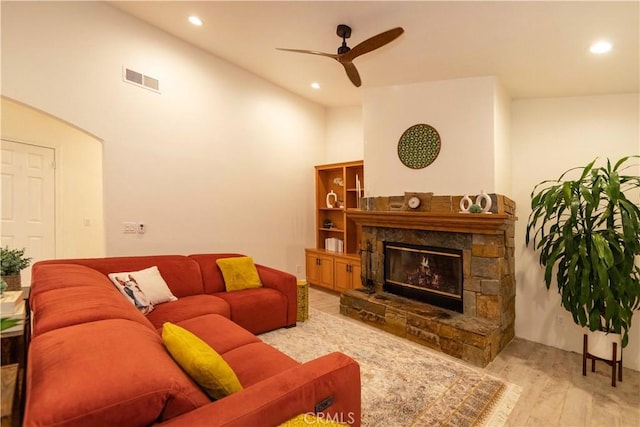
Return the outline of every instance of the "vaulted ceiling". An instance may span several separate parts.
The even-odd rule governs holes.
[[[329,107],[359,105],[363,88],[492,75],[498,78],[512,98],[554,97],[633,92],[639,92],[640,36],[640,3],[636,1],[405,1],[279,1],[112,1],[111,5],[305,98]],[[352,27],[352,36],[347,41],[351,47],[383,31],[400,26],[406,32],[390,44],[353,60],[362,77],[362,88],[353,87],[342,66],[331,58],[280,51],[275,48],[307,49],[334,53],[342,41],[336,34],[337,24],[346,24]],[[614,46],[608,54],[596,55],[589,52],[589,46],[599,40],[607,40]],[[186,18],[196,14],[205,24],[199,27],[190,24]],[[319,83],[320,89],[311,89],[311,82]]]

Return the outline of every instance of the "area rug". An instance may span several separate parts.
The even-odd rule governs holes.
[[[262,340],[284,352],[299,362],[305,362],[334,351],[340,351],[350,356],[360,364],[362,388],[362,425],[367,426],[393,427],[414,426],[502,426],[518,400],[522,388],[490,375],[478,368],[454,361],[431,350],[384,332],[376,330],[346,319],[341,316],[328,314],[311,308],[308,320],[291,329],[282,329],[259,335]]]

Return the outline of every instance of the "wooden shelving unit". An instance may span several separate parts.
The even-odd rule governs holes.
[[[315,224],[316,234],[316,247],[306,249],[306,266],[307,280],[310,284],[324,287],[328,289],[339,291],[360,287],[360,258],[359,253],[360,227],[352,220],[347,217],[347,212],[359,208],[359,199],[364,195],[364,166],[362,161],[349,162],[320,165],[315,167],[316,220]],[[342,242],[342,251],[335,251],[326,245],[326,239],[333,238]],[[356,186],[356,177],[360,183],[360,190]],[[331,207],[327,206],[327,201],[331,202]],[[336,194],[328,197],[328,193]]]

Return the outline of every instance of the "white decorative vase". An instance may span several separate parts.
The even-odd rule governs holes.
[[[332,189],[326,196],[326,202],[327,208],[333,208],[338,199],[337,195]],[[333,196],[333,201],[331,201],[331,199]]]
[[[468,195],[464,195],[464,196],[460,201],[459,208],[460,206],[460,211],[463,213],[468,213],[470,207],[473,203],[471,199]]]
[[[488,213],[492,206],[492,201],[490,196],[483,191],[485,190],[481,190],[481,193],[476,198],[475,204],[481,207],[482,209],[482,213]],[[483,204],[483,200],[484,202],[484,207]]]

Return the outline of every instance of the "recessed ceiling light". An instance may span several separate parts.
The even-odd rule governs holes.
[[[188,18],[188,19],[190,23],[196,26],[202,26],[203,24],[202,20],[198,17],[194,15],[193,15]]]
[[[314,83],[311,83],[311,87],[314,89],[320,89],[320,84],[316,82],[312,82]]]
[[[596,54],[602,54],[608,52],[612,49],[612,44],[606,41],[600,41],[595,43],[590,46],[590,52]]]

